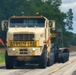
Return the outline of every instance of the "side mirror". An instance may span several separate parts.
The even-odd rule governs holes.
[[[3,31],[7,31],[8,29],[8,20],[3,20],[2,23],[2,29]]]
[[[55,30],[55,21],[53,20],[49,20],[49,26],[53,29],[51,30]]]

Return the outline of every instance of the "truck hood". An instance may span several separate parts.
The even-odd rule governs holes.
[[[27,28],[9,28],[7,34],[7,42],[9,40],[13,40],[13,35],[16,34],[21,34],[19,33],[24,34],[35,34],[35,39],[34,37],[35,40],[39,40],[39,46],[43,46],[44,41],[43,43],[44,39],[45,41],[45,28],[36,27],[34,28],[29,28],[25,27]]]
[[[36,28],[38,27],[34,28],[30,28],[26,27],[27,28],[9,28],[8,33],[12,34],[17,33],[26,33],[24,32],[29,33],[44,33],[44,29],[46,28]]]

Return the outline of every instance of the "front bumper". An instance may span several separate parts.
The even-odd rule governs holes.
[[[10,56],[40,56],[42,52],[42,48],[40,47],[14,47],[10,48],[7,48],[8,54]]]

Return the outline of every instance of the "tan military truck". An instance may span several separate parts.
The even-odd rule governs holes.
[[[6,40],[7,41],[6,46],[5,61],[6,67],[7,69],[11,69],[15,67],[13,66],[18,66],[22,64],[24,64],[28,62],[30,62],[39,63],[39,67],[42,68],[46,68],[47,64],[49,66],[53,64],[54,62],[54,51],[51,50],[51,41],[50,28],[54,30],[55,28],[55,21],[51,20],[48,20],[46,17],[42,16],[13,16],[11,17],[7,20],[2,21],[2,30],[7,29],[7,33]]]
[[[47,66],[47,62],[48,60],[48,65],[50,65],[53,63],[49,61],[52,61],[52,58],[49,56],[51,56],[50,52],[51,54],[51,48],[50,33],[50,27],[49,27],[50,25],[53,29],[55,24],[55,23],[53,20],[52,23],[45,17],[41,16],[13,16],[8,19],[10,20],[6,20],[2,21],[2,29],[4,29],[4,26],[8,26],[9,27],[5,29],[9,29],[7,31],[7,42],[6,46],[7,46],[5,58],[6,68],[13,68],[16,61],[18,64],[21,61],[29,62],[30,61],[35,61],[39,63],[39,66],[45,68]]]

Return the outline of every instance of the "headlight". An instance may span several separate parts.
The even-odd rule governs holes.
[[[17,50],[15,49],[17,48],[12,48],[13,51]]]
[[[33,48],[32,47],[32,51],[35,51],[37,49]]]

